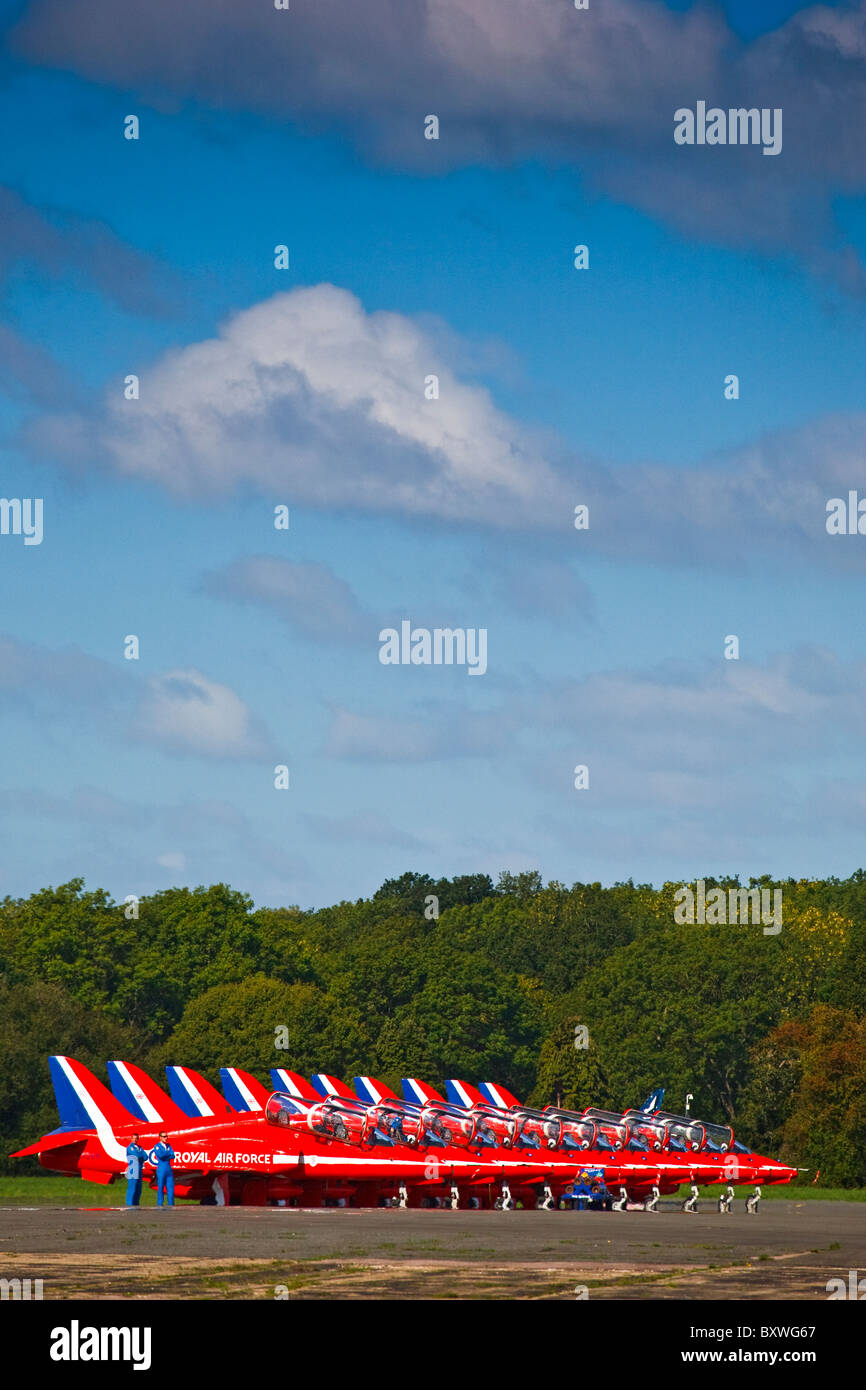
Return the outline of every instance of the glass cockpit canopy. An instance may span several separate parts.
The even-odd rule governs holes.
[[[621,1113],[609,1111],[597,1108],[588,1108],[584,1113],[585,1117],[594,1121],[597,1127],[601,1125],[615,1131],[619,1142],[624,1143],[627,1139],[628,1132]]]
[[[727,1151],[733,1143],[733,1132],[730,1127],[710,1122],[698,1121],[692,1117],[678,1115],[667,1112],[657,1111],[654,1118],[663,1121],[670,1126],[670,1133],[690,1144],[698,1143],[702,1145],[708,1141],[711,1146]]]
[[[581,1114],[550,1106],[542,1113],[548,1117],[553,1117],[567,1123],[568,1128],[567,1132],[572,1138],[578,1134],[584,1147],[593,1147],[597,1139],[597,1128],[594,1122],[586,1118]]]
[[[281,1092],[275,1092],[269,1097],[265,1107],[266,1120],[270,1123],[287,1125],[292,1117],[296,1117],[305,1113],[288,1094]]]
[[[627,1125],[630,1131],[638,1127],[645,1131],[650,1131],[662,1138],[665,1131],[665,1124],[654,1115],[643,1111],[634,1110],[623,1113],[622,1121]]]

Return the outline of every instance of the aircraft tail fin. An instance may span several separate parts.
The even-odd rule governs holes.
[[[424,1104],[430,1101],[443,1102],[445,1098],[427,1083],[416,1078],[403,1078],[401,1082],[404,1098],[411,1103]]]
[[[348,1085],[338,1078],[322,1073],[316,1073],[311,1078],[313,1086],[318,1093],[318,1097],[331,1097],[356,1100],[358,1098]]]
[[[183,1113],[190,1118],[209,1117],[221,1117],[236,1113],[234,1107],[203,1077],[193,1069],[182,1066],[167,1066],[166,1071],[172,1098]]]
[[[251,1074],[239,1068],[228,1067],[220,1069],[221,1082],[226,1099],[239,1111],[262,1111],[271,1093]]]
[[[645,1113],[652,1113],[660,1109],[663,1103],[665,1092],[665,1087],[654,1089],[651,1093],[638,1109]]]
[[[481,1082],[479,1088],[486,1102],[500,1109],[506,1110],[513,1106],[517,1106],[521,1104],[514,1095],[498,1083]]]
[[[45,1139],[56,1139],[77,1144],[82,1138],[82,1131],[88,1131],[87,1144],[94,1145],[93,1132],[105,1155],[121,1167],[126,1161],[125,1144],[117,1139],[114,1129],[135,1129],[139,1122],[85,1066],[70,1057],[56,1055],[49,1058],[49,1065],[61,1122],[59,1129],[50,1136],[43,1136],[39,1151],[55,1147],[45,1143]]]
[[[455,1079],[447,1079],[445,1083],[447,1097],[452,1103],[469,1109],[476,1104],[489,1104],[479,1089],[469,1083]]]
[[[284,1068],[271,1068],[270,1074],[275,1090],[285,1092],[295,1099],[318,1102],[321,1098],[319,1094],[304,1077],[297,1073]]]
[[[107,1062],[108,1073],[111,1089],[116,1098],[123,1104],[139,1119],[150,1124],[163,1123],[175,1126],[185,1123],[188,1117],[184,1112],[140,1067],[118,1060]]]
[[[365,1077],[354,1077],[353,1082],[357,1096],[363,1101],[376,1104],[384,1100],[399,1100],[394,1091],[375,1078]]]
[[[57,1055],[49,1057],[49,1066],[61,1122],[60,1131],[101,1130],[115,1126],[123,1127],[136,1124],[138,1117],[125,1108],[115,1096],[82,1064],[71,1058]]]

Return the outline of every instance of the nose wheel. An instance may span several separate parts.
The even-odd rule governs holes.
[[[682,1210],[695,1215],[698,1211],[698,1207],[699,1189],[697,1185],[692,1182],[691,1189],[691,1195],[683,1204]]]
[[[644,1209],[649,1212],[656,1213],[660,1194],[658,1185],[653,1185],[650,1198],[645,1203]]]
[[[731,1213],[734,1197],[734,1191],[733,1187],[729,1185],[725,1193],[720,1195],[718,1201],[718,1208],[719,1212],[724,1214]]]

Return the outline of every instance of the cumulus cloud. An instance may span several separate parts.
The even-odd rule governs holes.
[[[411,319],[393,312],[366,313],[355,295],[327,284],[277,295],[227,320],[218,337],[166,354],[147,374],[147,390],[133,409],[111,397],[94,429],[88,420],[63,417],[41,422],[32,440],[66,459],[100,450],[109,465],[124,476],[153,479],[179,495],[197,498],[230,493],[241,483],[265,491],[290,488],[292,497],[315,505],[462,519],[498,519],[505,510],[555,513],[554,472],[528,434],[495,406],[485,388],[460,381],[438,357],[428,337]],[[430,372],[440,375],[440,399],[425,400],[423,381]]]
[[[842,661],[834,652],[818,646],[803,646],[791,651],[774,653],[761,663],[739,659],[687,664],[667,662],[652,670],[595,672],[578,681],[539,682],[529,696],[517,698],[525,712],[533,711],[536,725],[549,733],[568,733],[579,745],[626,761],[632,769],[655,769],[669,777],[703,775],[708,768],[736,768],[740,778],[745,766],[809,759],[815,749],[823,758],[842,748],[866,717],[866,661]]]
[[[271,748],[266,734],[242,699],[228,687],[208,679],[195,669],[168,672],[152,678],[134,726],[134,732],[141,740],[157,744],[169,751],[232,759],[270,755]]]
[[[361,7],[340,0],[298,0],[288,15],[265,6],[241,8],[235,0],[153,0],[147,5],[118,7],[115,0],[91,0],[85,26],[63,0],[33,0],[12,38],[22,55],[162,100],[167,95],[300,121],[310,130],[343,129],[373,158],[425,171],[486,162],[498,164],[539,157],[577,166],[599,187],[689,232],[729,244],[794,252],[854,287],[863,288],[863,267],[833,221],[834,194],[866,189],[866,149],[862,141],[866,16],[864,0],[837,9],[818,5],[799,12],[774,31],[744,43],[732,33],[720,8],[703,3],[676,14],[655,0],[609,0],[580,13],[563,0],[369,0]],[[759,150],[677,149],[672,142],[673,112],[702,98],[710,105],[784,108],[784,150],[781,158],[761,158]],[[423,118],[432,112],[443,122],[439,142],[423,140]]]
[[[73,647],[55,650],[6,635],[0,637],[0,701],[46,723],[45,727],[59,732],[68,718],[78,727],[93,726],[121,741],[131,733],[138,740],[170,751],[212,758],[271,757],[272,745],[266,730],[236,692],[194,670],[171,671],[151,677],[143,690],[133,674]],[[96,815],[103,804],[109,819],[114,815],[111,803],[103,803],[97,794],[87,813]]]
[[[374,618],[363,610],[349,585],[324,564],[290,561],[274,556],[253,556],[236,561],[222,569],[206,575],[203,581],[204,592],[226,600],[268,609],[302,636],[321,642],[356,642],[374,638],[377,629]]]
[[[817,645],[771,654],[765,661],[727,660],[663,663],[653,669],[594,671],[579,679],[528,677],[491,687],[492,705],[483,711],[471,709],[450,697],[402,707],[399,712],[370,714],[340,705],[332,708],[326,751],[335,758],[417,762],[490,755],[506,749],[531,772],[532,779],[550,785],[555,778],[570,788],[570,767],[590,754],[626,772],[624,782],[652,775],[666,802],[678,804],[688,786],[711,769],[731,769],[740,781],[745,767],[810,761],[814,752],[820,759],[845,750],[866,719],[866,660],[842,660],[835,652]]]
[[[484,387],[461,379],[443,358],[441,346],[416,321],[391,311],[368,313],[351,292],[325,284],[277,295],[229,318],[216,337],[164,354],[147,373],[147,390],[133,407],[112,393],[95,415],[44,415],[25,435],[32,451],[71,465],[89,466],[96,457],[119,476],[153,481],[180,497],[200,501],[228,496],[241,489],[334,511],[372,512],[558,536],[574,555],[594,552],[617,559],[720,566],[768,558],[863,569],[866,552],[826,533],[826,501],[858,485],[866,442],[866,413],[830,416],[680,469],[651,460],[626,466],[569,453],[562,443],[531,431],[498,407]],[[212,581],[227,596],[266,603],[296,624],[303,621],[298,599],[305,573],[255,561]],[[349,629],[358,619],[351,596],[325,573],[306,570],[321,616],[330,608]],[[572,520],[576,500],[590,506],[590,528],[576,535]],[[430,372],[440,376],[440,399],[425,400],[423,382]],[[559,571],[573,602],[586,609],[588,594]],[[550,569],[541,586],[556,586],[558,573]]]

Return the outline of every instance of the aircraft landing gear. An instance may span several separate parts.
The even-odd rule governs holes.
[[[683,1204],[682,1211],[694,1214],[698,1212],[698,1208],[699,1188],[694,1182],[691,1186],[691,1196]]]
[[[658,1185],[654,1185],[652,1188],[652,1195],[645,1203],[644,1209],[649,1212],[656,1213],[660,1194]]]
[[[761,1189],[760,1185],[756,1185],[754,1193],[746,1200],[746,1211],[750,1214],[757,1214],[758,1209],[758,1205],[761,1199]]]
[[[399,1189],[399,1195],[397,1205],[400,1209],[406,1209],[408,1205],[408,1191],[405,1184],[400,1184]]]
[[[514,1210],[515,1204],[510,1188],[507,1182],[503,1180],[501,1196],[495,1203],[496,1209],[507,1211]]]
[[[459,1191],[457,1186],[452,1184],[450,1190],[450,1210],[456,1210],[459,1208]]]
[[[614,1202],[611,1209],[615,1211],[625,1211],[627,1202],[627,1191],[625,1187],[621,1186],[620,1189],[620,1196],[618,1200]]]
[[[545,1184],[543,1191],[543,1196],[536,1201],[536,1209],[543,1210],[552,1210],[554,1206],[554,1200],[552,1191],[549,1184]]]
[[[718,1201],[718,1211],[725,1214],[730,1213],[735,1195],[733,1186],[728,1185],[726,1193],[720,1195]]]

